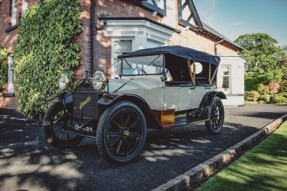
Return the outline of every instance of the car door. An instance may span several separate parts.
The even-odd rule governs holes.
[[[207,91],[205,87],[199,86],[195,86],[189,85],[181,86],[177,85],[179,86],[165,86],[164,91],[164,108],[173,108],[177,111],[187,110],[191,109],[198,108],[202,99],[202,98]]]
[[[167,108],[173,108],[177,111],[183,110],[190,109],[191,105],[191,97],[192,91],[191,91],[194,87],[191,81],[188,68],[188,62],[184,59],[178,59],[171,63],[171,59],[168,59],[166,63],[166,72],[167,76],[172,76],[166,78],[171,80],[165,82],[164,93],[164,107]]]

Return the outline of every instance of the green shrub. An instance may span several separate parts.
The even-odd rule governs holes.
[[[4,64],[4,62],[7,58],[7,54],[6,49],[2,48],[0,48],[0,89],[1,91],[6,80],[6,64]]]
[[[283,97],[287,98],[287,92],[282,92],[284,93],[281,93]]]
[[[277,93],[280,87],[279,83],[272,81],[268,84],[270,92],[272,95]]]
[[[287,80],[285,80],[281,82],[280,85],[279,92],[287,92]]]
[[[245,74],[245,90],[248,91],[257,90],[259,84],[268,85],[271,81],[276,82],[280,82],[282,81],[283,73],[281,70],[274,70],[264,74],[260,74],[256,73],[248,72]]]
[[[287,103],[287,98],[283,96],[279,95],[275,95],[271,97],[270,102],[271,103]]]
[[[18,36],[14,53],[16,84],[16,90],[18,98],[18,109],[24,114],[30,117],[42,112],[46,110],[48,106],[42,103],[45,99],[52,94],[59,92],[57,84],[59,78],[62,73],[66,74],[71,78],[73,77],[75,67],[79,65],[79,56],[80,46],[75,43],[75,36],[81,32],[81,24],[79,17],[81,10],[78,0],[47,0],[42,3],[33,6],[28,9],[18,28]]]
[[[269,86],[263,84],[259,84],[257,88],[257,91],[262,95],[269,94]]]
[[[271,97],[271,95],[265,94],[266,95],[261,95],[260,97],[260,101],[261,99],[264,103],[268,103],[270,101]]]
[[[246,91],[246,96],[245,97],[246,101],[252,101],[256,102],[260,97],[260,93],[256,91],[248,91],[247,93]]]
[[[283,92],[275,95],[280,96],[282,96],[286,98],[287,98],[287,92]]]
[[[257,75],[256,73],[256,75],[252,73],[246,73],[245,78],[245,90],[248,91],[257,90],[258,85],[262,83],[263,84],[268,84],[268,82],[269,82],[267,77],[262,75]]]

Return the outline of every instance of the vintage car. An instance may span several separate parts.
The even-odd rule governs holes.
[[[64,148],[77,145],[86,136],[95,138],[100,155],[111,163],[122,164],[129,163],[141,154],[146,142],[148,129],[163,129],[172,128],[204,121],[208,132],[215,134],[221,131],[224,121],[224,108],[221,99],[226,99],[225,94],[216,91],[216,79],[220,58],[203,52],[180,46],[166,46],[155,48],[145,49],[123,54],[118,57],[120,61],[117,67],[119,75],[109,81],[101,71],[96,71],[92,78],[87,78],[79,81],[76,88],[72,91],[67,91],[67,85],[69,81],[65,74],[60,77],[59,85],[63,92],[58,97],[59,101],[52,105],[45,114],[43,121],[43,129],[47,141],[55,147]]]

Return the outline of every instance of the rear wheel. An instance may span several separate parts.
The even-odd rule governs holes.
[[[124,164],[133,161],[142,151],[144,147],[146,141],[147,133],[147,127],[145,117],[143,113],[139,107],[133,103],[129,102],[121,102],[117,104],[106,109],[99,121],[97,131],[97,144],[100,155],[105,159],[113,163],[120,164]]]
[[[209,120],[205,122],[206,127],[209,133],[214,134],[219,133],[223,127],[224,119],[224,107],[220,98],[216,97],[215,97],[212,102],[210,106],[210,110],[208,116],[208,118]]]
[[[50,107],[46,113],[44,117],[43,124],[43,129],[45,137],[47,141],[47,142],[56,147],[61,148],[66,148],[70,147],[75,146],[80,143],[83,138],[84,137],[80,136],[70,133],[64,131],[68,128],[69,118],[68,113],[61,102],[58,102]]]

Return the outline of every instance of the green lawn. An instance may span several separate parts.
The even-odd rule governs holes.
[[[287,122],[284,122],[278,130],[268,137],[260,144],[255,147],[242,156],[236,161],[216,175],[210,179],[199,188],[198,187],[197,191],[225,191],[246,191],[253,190],[251,191],[279,190],[277,191],[287,190]]]

